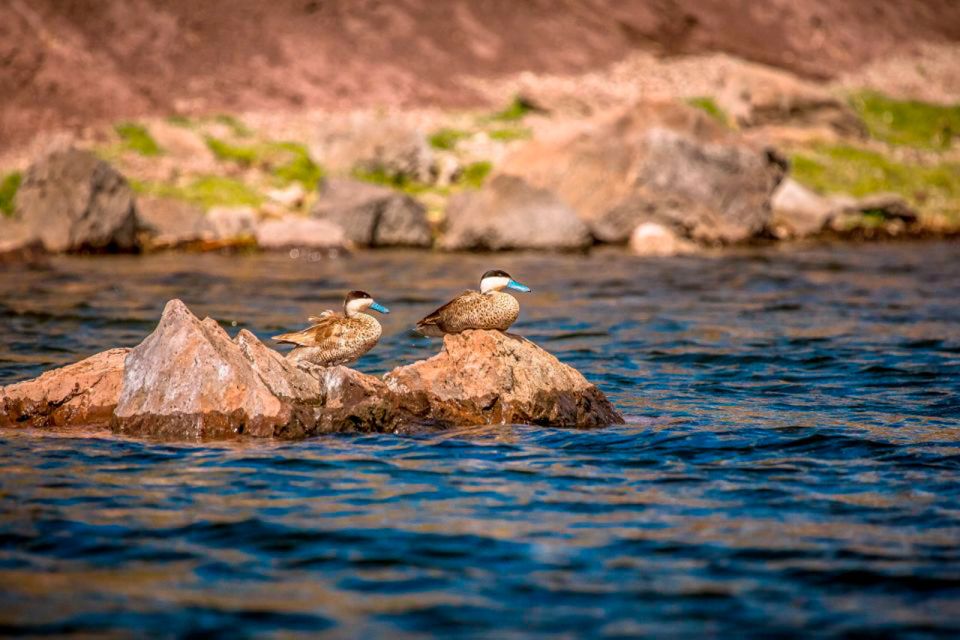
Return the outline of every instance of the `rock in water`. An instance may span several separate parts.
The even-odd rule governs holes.
[[[46,250],[54,252],[91,250],[96,251],[116,250],[127,251],[136,249],[137,221],[133,193],[126,180],[109,165],[88,152],[74,149],[55,152],[32,165],[27,171],[15,198],[15,216],[24,223],[41,242]]]
[[[221,437],[237,434],[260,436],[273,435],[292,418],[290,408],[267,387],[236,345],[216,322],[208,318],[201,323],[179,299],[167,303],[156,330],[129,353],[126,359],[122,392],[115,413],[114,428],[122,433],[182,438]]]
[[[113,349],[95,355],[76,363],[49,371],[34,379],[0,388],[0,426],[32,427],[45,428],[81,425],[91,427],[101,427],[109,424],[120,394],[125,359],[129,349]]]
[[[178,439],[219,438],[238,436],[296,438],[338,431],[388,431],[411,419],[381,380],[343,367],[331,368],[319,381],[292,366],[280,354],[265,346],[250,331],[241,331],[233,341],[213,319],[198,320],[180,300],[170,300],[155,331],[127,355],[122,392],[115,411],[114,429],[122,433]]]
[[[385,376],[388,388],[395,393],[421,405],[427,420],[448,425],[462,425],[492,423],[514,423],[556,426],[593,427],[622,423],[623,419],[601,391],[579,373],[533,343],[521,337],[496,331],[475,330],[445,336],[442,352],[430,359],[395,369]]]
[[[494,178],[478,192],[460,194],[452,199],[447,211],[447,229],[440,246],[447,250],[481,249],[486,250],[528,249],[567,250],[583,249],[593,244],[589,230],[572,209],[563,202],[552,192],[530,186],[520,177],[501,175]]]

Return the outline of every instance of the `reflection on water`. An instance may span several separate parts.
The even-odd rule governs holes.
[[[763,636],[806,628],[825,634],[956,635],[960,630],[960,254],[956,244],[928,244],[753,251],[721,256],[645,261],[607,250],[587,256],[445,256],[381,251],[330,261],[291,260],[284,256],[163,255],[144,258],[58,258],[37,267],[6,267],[0,274],[0,383],[15,381],[108,347],[135,344],[151,330],[166,299],[176,296],[235,331],[244,326],[262,337],[298,327],[307,316],[338,303],[345,289],[366,288],[391,308],[382,343],[358,364],[373,373],[429,355],[439,344],[408,333],[415,320],[492,268],[504,268],[532,287],[515,330],[545,346],[600,385],[628,417],[628,425],[588,432],[498,425],[411,436],[330,437],[299,443],[184,444],[0,431],[0,634],[181,634],[206,633],[405,637],[426,635]]]

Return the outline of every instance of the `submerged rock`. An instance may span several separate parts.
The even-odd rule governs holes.
[[[15,198],[15,219],[21,221],[42,244],[45,250],[52,252],[81,251],[131,251],[137,248],[137,220],[133,193],[125,178],[110,166],[89,152],[71,148],[51,153],[28,168]]]
[[[8,426],[50,428],[64,426],[74,426],[101,427],[109,424],[120,395],[125,359],[129,350],[119,348],[100,353],[70,365],[48,371],[37,378],[0,388],[0,426]]]
[[[523,177],[531,184],[555,192],[589,225],[594,237],[603,242],[626,242],[634,228],[642,222],[658,222],[675,228],[681,235],[706,244],[722,244],[743,241],[763,232],[770,217],[769,198],[785,172],[785,162],[769,151],[750,144],[697,109],[671,102],[642,102],[614,116],[595,120],[548,138],[529,141],[503,161],[500,173]]]
[[[327,179],[321,186],[318,200],[312,211],[313,216],[336,224],[343,228],[348,240],[360,246],[378,247],[395,246],[430,247],[432,239],[425,208],[415,200],[404,194],[385,187],[350,179]]]
[[[622,417],[598,388],[591,384],[577,371],[533,343],[518,336],[497,331],[474,330],[444,336],[442,352],[430,359],[394,369],[384,377],[390,390],[420,406],[424,418],[445,425],[508,423],[579,427],[597,427],[624,422]]]
[[[593,243],[589,230],[572,209],[550,191],[533,187],[520,177],[501,175],[492,179],[478,192],[464,193],[452,199],[447,211],[446,230],[440,246],[447,250],[471,250],[546,249],[565,250],[584,249]]]

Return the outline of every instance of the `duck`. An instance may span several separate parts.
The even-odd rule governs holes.
[[[364,291],[355,290],[348,293],[344,299],[342,316],[330,310],[308,318],[311,326],[300,331],[273,336],[274,341],[296,345],[287,355],[288,360],[305,371],[316,374],[320,369],[352,362],[375,347],[382,333],[381,325],[374,316],[364,313],[368,308],[386,315],[390,312],[388,308],[376,302],[370,294]]]
[[[506,331],[516,320],[519,314],[520,305],[516,298],[501,290],[510,289],[522,292],[531,292],[530,288],[513,279],[507,272],[500,270],[489,270],[483,274],[480,280],[480,291],[467,290],[419,321],[416,326],[417,333],[429,337],[441,337],[446,334],[455,334],[471,329],[493,330]]]

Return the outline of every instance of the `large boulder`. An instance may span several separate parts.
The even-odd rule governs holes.
[[[23,223],[42,244],[45,250],[53,252],[76,251],[128,251],[137,249],[137,220],[133,193],[125,178],[110,166],[89,152],[71,148],[51,153],[28,168],[15,198],[15,217]]]
[[[412,198],[392,189],[360,181],[348,179],[327,179],[320,185],[319,198],[312,211],[313,216],[335,223],[344,229],[347,239],[360,246],[376,247],[397,246],[430,247],[432,239],[425,207]]]
[[[593,244],[590,231],[573,210],[551,191],[533,187],[520,177],[501,175],[493,178],[479,191],[462,193],[452,198],[446,212],[446,230],[440,246],[447,250],[486,250],[535,249],[569,250],[582,249]]]
[[[742,242],[764,231],[770,216],[769,198],[785,172],[785,162],[772,152],[749,144],[699,110],[676,102],[640,102],[623,112],[568,129],[550,137],[532,140],[507,157],[499,170],[503,174],[523,177],[532,185],[556,192],[589,226],[594,236],[602,242],[626,242],[636,225],[650,220],[674,227],[681,235],[709,245]]]
[[[120,348],[100,353],[70,365],[48,371],[37,378],[0,388],[0,426],[51,428],[65,426],[104,427],[109,424],[120,395],[125,359],[129,350]]]
[[[181,439],[234,437],[238,436],[296,438],[330,432],[391,430],[412,419],[381,380],[340,366],[326,371],[319,381],[293,366],[278,353],[262,344],[252,333],[242,330],[234,340],[210,317],[201,321],[179,300],[170,300],[155,331],[127,355],[122,390],[114,415],[113,426],[119,433]]]
[[[598,388],[591,384],[578,372],[526,339],[497,331],[476,330],[444,336],[442,352],[430,359],[394,369],[385,376],[388,389],[420,406],[427,420],[446,425],[462,425],[492,423],[517,423],[554,426],[595,427],[624,422],[622,417]]]
[[[239,434],[258,436],[272,435],[291,419],[291,409],[270,390],[222,328],[210,318],[200,322],[179,299],[167,303],[156,330],[129,353],[126,360],[122,393],[115,412],[115,429],[122,433],[182,438],[217,437]]]

